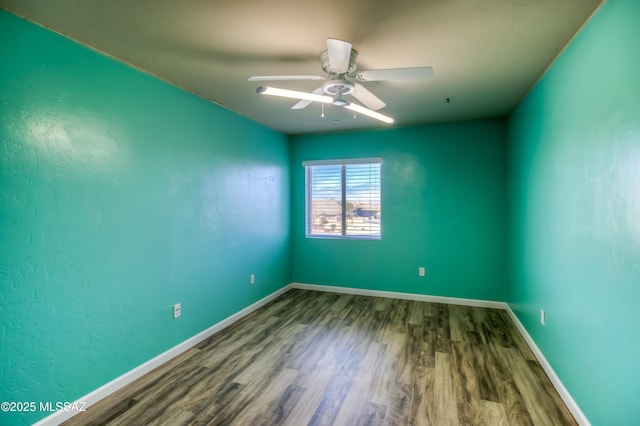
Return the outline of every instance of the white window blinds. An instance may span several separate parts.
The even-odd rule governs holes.
[[[381,232],[381,159],[357,159],[351,160],[303,162],[306,170],[306,236],[311,237],[344,238],[367,238],[380,239]]]

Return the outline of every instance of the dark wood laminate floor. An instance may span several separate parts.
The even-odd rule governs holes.
[[[64,424],[74,425],[346,425],[572,425],[576,423],[505,311],[482,308],[319,292],[294,289],[124,388]]]

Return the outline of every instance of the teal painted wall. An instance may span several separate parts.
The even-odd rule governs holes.
[[[287,137],[0,10],[0,300],[0,401],[73,401],[276,290],[290,282],[289,200],[289,153]],[[0,424],[28,424],[49,413],[0,414]],[[172,304],[182,303],[182,318],[172,320]],[[249,286],[249,274],[256,273],[256,285]]]
[[[506,122],[498,120],[424,126],[420,127],[321,135],[295,136],[291,142],[292,211],[292,277],[295,282],[410,293],[493,300],[506,300],[505,278],[506,214]],[[338,159],[359,157],[382,157],[382,240],[337,240],[306,238],[304,221],[305,209],[304,168],[301,163],[306,160]],[[426,266],[426,278],[418,277],[418,266]]]
[[[594,425],[640,425],[640,206],[640,47],[640,2],[633,0],[608,0],[579,33],[513,114],[509,120],[510,164],[511,249],[510,298],[512,307],[583,411]],[[543,328],[539,322],[539,309],[547,311],[547,325]]]

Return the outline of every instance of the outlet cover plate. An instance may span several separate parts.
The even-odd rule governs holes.
[[[181,305],[182,304],[178,303],[173,306],[173,318],[176,319],[181,316]]]

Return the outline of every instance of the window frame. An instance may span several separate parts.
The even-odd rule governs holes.
[[[302,165],[305,169],[305,218],[304,222],[306,238],[333,239],[368,240],[382,240],[382,217],[378,218],[380,221],[380,229],[378,235],[350,235],[346,234],[348,229],[347,224],[347,214],[346,209],[347,201],[346,170],[348,166],[363,164],[375,164],[379,165],[379,199],[380,213],[382,209],[382,179],[383,159],[379,157],[373,157],[369,158],[361,158],[322,160],[303,161]],[[311,208],[312,204],[312,167],[317,166],[341,166],[341,174],[340,178],[341,182],[340,196],[341,216],[341,233],[312,233],[312,212]]]

